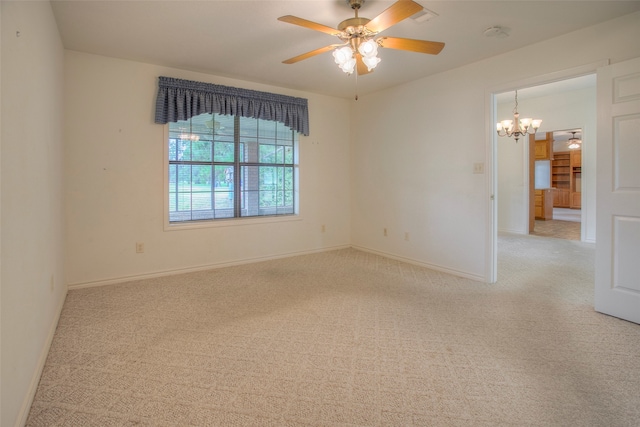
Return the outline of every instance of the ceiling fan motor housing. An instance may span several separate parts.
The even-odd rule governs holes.
[[[360,9],[365,0],[346,0],[346,1],[349,6],[350,7],[355,10]]]
[[[338,25],[338,30],[350,34],[363,34],[368,31],[364,26],[371,20],[367,18],[354,17],[356,18],[350,18],[343,21]]]
[[[355,11],[355,17],[344,20],[337,27],[342,33],[339,37],[345,42],[354,38],[365,37],[374,35],[366,26],[371,20],[367,18],[362,18],[358,16],[358,12],[365,0],[346,0],[347,4]]]

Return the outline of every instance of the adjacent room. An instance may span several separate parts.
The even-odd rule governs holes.
[[[4,1],[0,2],[0,426],[235,426],[636,425],[640,417],[640,265],[640,145],[637,137],[640,127],[640,1],[471,1],[441,2],[376,0],[260,1]],[[579,211],[579,238],[561,240],[529,232],[549,209],[557,218]],[[563,165],[561,155],[571,135],[580,138],[580,163]],[[550,183],[535,189],[535,157],[548,162]],[[503,137],[495,129],[523,132]]]
[[[527,88],[518,91],[520,101],[528,110],[549,118],[544,122],[546,130],[529,135],[528,151],[517,145],[500,144],[498,148],[498,181],[499,231],[564,238],[595,243],[595,207],[589,202],[595,199],[595,163],[590,157],[594,147],[585,147],[582,140],[594,141],[596,114],[596,74],[581,76]],[[499,118],[507,117],[514,106],[514,92],[504,92],[497,97]],[[525,163],[528,168],[514,167],[512,160],[517,152],[517,156],[526,156]],[[573,126],[586,126],[586,137],[582,128]],[[586,160],[582,162],[582,153],[586,153]],[[528,208],[522,201],[528,201]]]
[[[582,152],[582,131],[579,129],[559,130],[548,133],[534,142],[540,149],[535,157],[534,175],[535,187],[534,213],[535,225],[532,233],[536,235],[574,240],[581,240],[582,205],[582,179],[583,175],[581,158]],[[596,173],[593,171],[583,171],[587,173]]]

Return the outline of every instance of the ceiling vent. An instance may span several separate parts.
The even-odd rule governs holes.
[[[413,15],[412,15],[411,19],[418,23],[422,23],[433,19],[437,17],[438,16],[436,13],[429,10],[425,8],[423,8],[423,10]]]

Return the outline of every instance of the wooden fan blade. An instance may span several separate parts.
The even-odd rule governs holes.
[[[388,28],[409,17],[422,10],[423,10],[423,6],[411,0],[399,0],[370,21],[365,25],[369,30],[375,33],[378,33]]]
[[[332,50],[339,46],[343,46],[339,44],[335,44],[327,46],[305,53],[283,61],[283,63],[288,64],[292,64],[303,60]]]
[[[417,52],[436,55],[442,50],[445,44],[441,42],[437,42],[393,37],[379,37],[376,41],[380,47]]]
[[[341,33],[336,29],[320,24],[301,18],[290,15],[286,15],[278,18],[278,20],[284,22],[289,23],[307,28],[325,33],[331,35],[335,36]]]
[[[362,60],[362,58],[361,54],[357,53],[356,56],[356,66],[357,74],[360,75],[371,73],[373,70],[369,71],[367,66],[366,65]]]

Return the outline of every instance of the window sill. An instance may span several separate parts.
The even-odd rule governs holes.
[[[295,215],[261,217],[241,218],[236,218],[212,220],[194,221],[179,223],[170,223],[166,220],[164,226],[164,231],[176,231],[196,229],[243,226],[250,225],[276,223],[298,221],[302,221],[302,216],[293,214]]]

